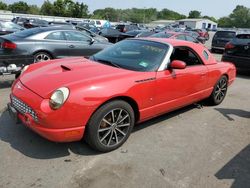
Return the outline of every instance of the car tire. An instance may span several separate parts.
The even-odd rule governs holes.
[[[85,138],[86,142],[94,149],[98,151],[104,152],[108,152],[116,149],[122,145],[126,141],[130,134],[133,128],[135,121],[134,111],[132,107],[126,102],[121,100],[116,100],[107,103],[102,106],[93,114],[88,123],[86,127]]]
[[[209,102],[213,105],[219,105],[224,99],[226,95],[228,86],[228,80],[227,76],[223,75],[217,82],[215,85],[213,90],[212,93],[209,98]]]
[[[34,56],[34,61],[35,63],[45,61],[51,60],[52,59],[51,55],[46,52],[37,52],[39,53],[35,53]]]

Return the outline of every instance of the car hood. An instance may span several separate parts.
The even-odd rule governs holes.
[[[82,57],[80,58],[67,58],[58,60],[54,60],[46,62],[42,62],[30,65],[30,66],[19,78],[22,84],[43,98],[49,98],[52,92],[61,87],[66,87],[70,88],[77,84],[83,84],[83,86],[90,85],[95,82],[101,82],[115,80],[113,79],[129,78],[139,74],[136,72],[118,68],[106,65],[89,60]]]

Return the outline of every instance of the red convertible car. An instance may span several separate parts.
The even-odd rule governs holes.
[[[207,98],[214,104],[220,104],[226,96],[228,86],[235,80],[236,72],[233,64],[222,62],[217,62],[207,49],[202,45],[190,42],[170,39],[144,38],[140,39],[130,39],[122,41],[96,54],[89,59],[81,58],[70,58],[38,63],[25,68],[20,76],[13,84],[8,107],[10,113],[16,120],[20,120],[28,127],[49,140],[57,142],[67,142],[80,140],[84,138],[90,146],[99,151],[106,152],[116,149],[124,143],[129,136],[135,123],[141,122],[157,116]]]

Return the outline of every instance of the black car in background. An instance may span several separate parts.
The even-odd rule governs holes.
[[[139,30],[140,29],[137,25],[131,24],[118,24],[115,29],[116,29],[121,32],[125,32],[123,33],[134,30]]]
[[[37,19],[27,19],[27,20],[23,22],[23,26],[26,28],[43,27],[47,27],[49,26],[49,22],[45,20]]]
[[[232,30],[224,30],[222,31],[217,31],[214,36],[212,40],[211,51],[214,52],[217,50],[219,50],[223,51],[225,49],[225,45],[230,41],[236,36],[237,32]]]
[[[250,33],[246,33],[244,34],[239,34],[229,42],[225,45],[225,49],[224,53],[222,57],[222,61],[226,61],[231,62],[235,65],[238,70],[245,70],[250,71]]]
[[[0,20],[0,35],[4,35],[12,33],[18,31],[24,30],[24,28],[14,23],[13,22]]]
[[[104,28],[103,30],[102,28],[98,34],[106,38],[107,38],[110,43],[114,43],[118,42],[127,38],[133,38],[135,37],[126,33],[124,33],[112,28]]]
[[[155,33],[155,32],[150,30],[144,29],[142,30],[134,30],[126,32],[126,34],[130,35],[136,38],[141,37],[147,37]]]
[[[5,58],[19,55],[32,55],[35,62],[50,60],[51,59],[76,56],[83,56],[88,57],[105,48],[110,46],[111,44],[107,42],[102,42],[98,41],[91,37],[86,35],[79,31],[71,29],[66,29],[55,27],[46,27],[42,28],[37,28],[29,29],[8,35],[0,37],[0,58],[4,56]]]

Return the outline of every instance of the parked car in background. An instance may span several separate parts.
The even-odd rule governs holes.
[[[91,37],[100,42],[108,42],[108,39],[107,38],[97,34],[85,28],[78,25],[74,27],[76,28],[76,29]]]
[[[149,39],[128,39],[120,42],[111,47],[96,54],[89,59],[79,58],[71,58],[30,65],[13,84],[8,109],[15,122],[19,119],[29,128],[49,140],[57,142],[70,142],[85,139],[90,146],[96,150],[103,152],[108,152],[119,148],[128,138],[135,124],[208,98],[211,104],[218,105],[224,100],[228,87],[235,79],[235,68],[233,64],[218,62],[204,46],[197,44],[179,40],[153,38]]]
[[[111,27],[111,23],[107,20],[103,20],[99,19],[100,20],[92,19],[84,19],[82,23],[83,23],[87,24],[92,25],[97,28],[109,28]]]
[[[191,36],[196,39],[203,44],[205,44],[206,40],[206,38],[200,36],[197,32],[193,31],[185,31],[182,33],[185,33]]]
[[[18,31],[24,30],[24,28],[14,23],[13,22],[0,20],[0,35],[4,35],[12,33]]]
[[[214,52],[215,50],[219,50],[224,51],[226,43],[227,43],[233,39],[236,35],[236,31],[230,30],[223,30],[221,31],[217,31],[214,36],[212,40],[211,51]]]
[[[207,30],[205,29],[192,29],[190,30],[196,32],[201,36],[199,37],[203,37],[207,40],[209,40],[209,34]]]
[[[0,75],[9,74],[15,74],[17,78],[23,68],[27,65],[34,63],[34,59],[33,56],[29,55],[14,55],[8,56],[10,55],[4,55],[3,51],[0,47]],[[0,46],[3,45],[3,46],[7,44],[1,43],[0,42]]]
[[[137,37],[147,37],[155,33],[154,31],[146,30],[148,29],[145,29],[141,30],[134,30],[126,32],[126,34],[130,35],[136,38]]]
[[[110,41],[108,42],[115,43],[125,39],[126,38],[132,38],[135,36],[131,35],[130,35],[126,33],[121,32],[115,29],[109,28],[105,28],[101,30],[100,31],[98,34],[108,39]]]
[[[72,56],[83,56],[88,57],[105,48],[111,45],[110,43],[106,42],[101,42],[79,31],[70,29],[66,29],[54,27],[45,27],[43,28],[37,28],[29,29],[8,35],[0,37],[2,55],[8,56],[19,55],[32,55],[35,62],[44,61],[57,58],[62,58]]]
[[[162,32],[156,33],[148,37],[159,38],[168,38],[180,40],[188,41],[196,43],[197,43],[201,42],[195,38],[191,36],[187,33],[181,32],[166,31]]]
[[[116,27],[117,30],[121,32],[125,32],[123,33],[134,30],[139,30],[139,27],[137,25],[131,24],[118,24]]]
[[[229,42],[225,45],[225,49],[224,53],[222,57],[222,61],[226,61],[231,62],[240,70],[245,70],[250,71],[250,33],[246,33],[242,34],[239,34]]]
[[[64,26],[62,25],[67,26],[72,26],[72,24],[67,22],[57,21],[53,21],[48,23],[50,24],[48,25],[53,26]]]
[[[74,20],[66,20],[66,22],[73,25],[77,25],[81,23],[82,23],[82,21]]]
[[[45,20],[37,19],[33,19],[33,18],[31,19],[27,19],[27,20],[23,22],[23,26],[26,28],[43,27],[47,27],[49,26],[49,22],[48,22]]]
[[[17,24],[23,27],[24,27],[24,21],[25,23],[28,19],[29,18],[21,17],[16,17],[12,19],[12,22]]]
[[[82,27],[88,29],[89,30],[93,28],[96,28],[96,26],[92,24],[88,23],[82,22],[80,24],[79,22],[76,26]]]

